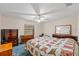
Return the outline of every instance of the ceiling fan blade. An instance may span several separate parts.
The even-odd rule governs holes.
[[[37,16],[37,14],[26,13],[16,12],[5,11],[1,12],[0,10],[0,13],[4,14],[8,14],[17,15],[22,15],[33,16]]]
[[[34,10],[38,16],[39,14],[40,16],[40,11],[39,4],[35,3],[35,4],[32,3],[31,5]]]
[[[41,14],[42,15],[46,15],[59,12],[65,10],[67,8],[62,8],[60,9],[52,11],[54,10],[52,10]],[[66,7],[68,7],[72,6],[72,3],[64,3]]]
[[[23,15],[34,16],[38,16],[35,14],[25,13],[15,12],[11,12],[12,14]]]

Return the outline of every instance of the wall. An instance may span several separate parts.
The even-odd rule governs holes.
[[[2,28],[1,23],[1,15],[0,18],[0,39],[1,37],[1,26]],[[1,39],[0,41],[1,43]]]
[[[24,34],[24,24],[30,25],[34,25],[35,29],[35,34],[34,32],[36,38],[40,33],[40,29],[39,31],[40,27],[40,24],[38,23],[26,21],[26,20],[18,17],[8,16],[2,15],[1,18],[1,25],[2,27],[0,28],[5,29],[19,29],[19,36]],[[19,41],[20,43],[20,40]]]
[[[71,16],[73,17],[68,17],[56,20],[53,20],[50,22],[45,23],[43,27],[44,27],[44,30],[43,30],[45,34],[46,34],[50,35],[55,33],[55,25],[67,25],[71,24],[72,26],[72,33],[73,35],[77,35],[77,16]]]
[[[78,18],[77,16],[78,20],[78,29],[77,27],[78,31],[77,33],[78,35],[78,43],[79,41],[79,11],[78,13]]]
[[[0,18],[0,29],[19,29],[19,36],[24,34],[24,24],[28,24],[26,25],[30,24],[28,25],[34,25],[35,29],[35,36],[33,37],[36,37],[40,35],[38,34],[44,33],[50,35],[54,33],[55,33],[55,25],[66,25],[71,24],[72,26],[72,33],[73,35],[77,35],[77,16],[68,17],[56,20],[53,20],[49,22],[45,23],[38,23],[26,21],[27,20],[17,17],[9,16],[1,15]],[[79,18],[78,17],[78,19],[79,19]],[[78,26],[78,28],[79,28],[79,27]],[[20,40],[19,41],[20,43]]]

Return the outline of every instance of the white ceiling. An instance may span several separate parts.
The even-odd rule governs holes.
[[[40,18],[44,20],[50,20],[57,19],[62,17],[74,15],[78,12],[79,8],[79,4],[75,4],[73,3],[74,4],[68,3],[3,3],[1,4],[0,2],[0,14],[9,15],[23,18],[27,20],[33,20],[31,21],[36,20],[38,20],[39,17],[38,17],[40,14]]]

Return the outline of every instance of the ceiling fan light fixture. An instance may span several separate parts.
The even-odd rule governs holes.
[[[39,23],[42,21],[38,20],[34,20]]]
[[[34,20],[39,23],[47,20],[43,19],[39,19],[41,20]]]
[[[46,21],[44,16],[39,15],[37,16],[36,16],[34,20],[39,23],[45,21]]]

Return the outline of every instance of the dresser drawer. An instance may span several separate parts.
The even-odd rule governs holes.
[[[21,37],[21,43],[26,43],[28,40],[33,39],[33,35],[24,35],[22,36]]]

